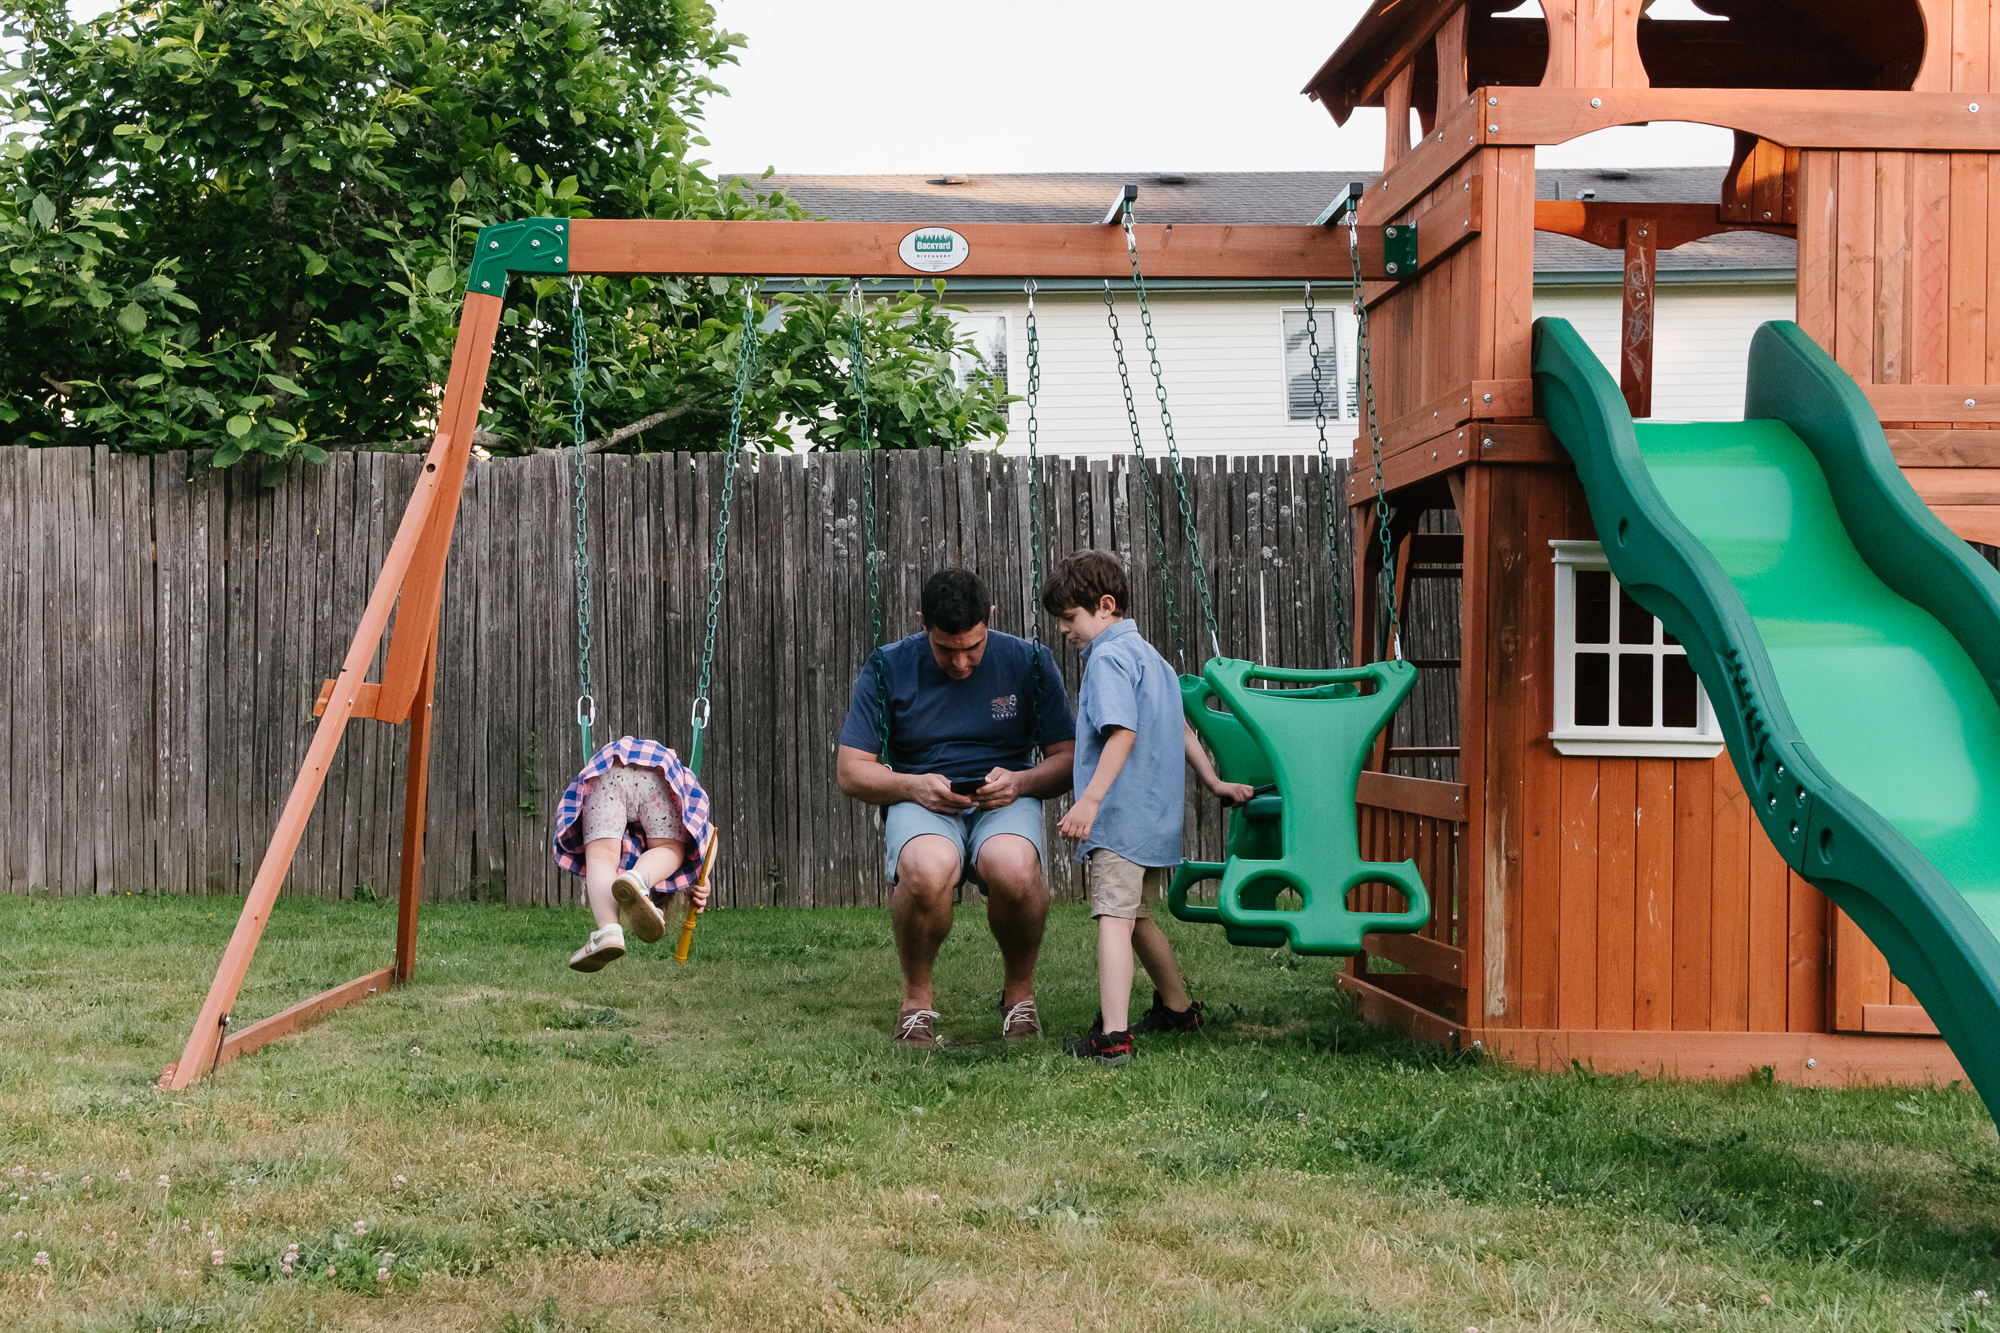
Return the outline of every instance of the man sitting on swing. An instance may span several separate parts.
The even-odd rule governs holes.
[[[932,966],[952,924],[953,891],[967,874],[986,889],[989,925],[1003,954],[1002,1036],[1013,1041],[1041,1035],[1032,978],[1051,898],[1043,866],[1043,802],[1071,789],[1074,718],[1054,658],[1040,645],[987,627],[993,608],[984,582],[966,568],[947,568],[931,576],[921,592],[921,630],[873,654],[856,679],[838,750],[838,783],[844,794],[885,810],[885,874],[893,886],[892,919],[904,984],[895,1042],[926,1049],[937,1045]],[[876,664],[886,663],[886,691]],[[1044,757],[1033,761],[1038,740]]]

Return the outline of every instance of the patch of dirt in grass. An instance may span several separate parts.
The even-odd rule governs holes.
[[[440,1002],[445,1005],[461,1005],[491,999],[507,998],[508,993],[496,987],[480,985],[471,987],[443,998]]]

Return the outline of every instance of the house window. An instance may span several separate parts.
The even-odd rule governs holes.
[[[1679,641],[1625,592],[1611,572],[1598,542],[1553,540],[1555,572],[1555,729],[1549,734],[1559,753],[1705,759],[1719,755],[1724,744],[1714,713]]]
[[[1315,321],[1321,379],[1319,388],[1328,421],[1355,421],[1358,416],[1353,315],[1332,301],[1316,302]],[[1315,419],[1312,355],[1304,307],[1287,308],[1282,311],[1287,420],[1311,422]]]
[[[1003,395],[1007,392],[1009,349],[1007,313],[946,311],[962,340],[971,344],[952,355],[954,381],[963,389],[977,383],[988,383]]]

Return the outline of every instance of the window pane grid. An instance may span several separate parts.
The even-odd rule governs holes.
[[[1699,701],[1699,683],[1687,661],[1684,647],[1626,592],[1607,568],[1566,567],[1569,606],[1567,642],[1558,644],[1558,655],[1570,664],[1569,716],[1558,720],[1564,729],[1649,730],[1664,734],[1707,734]]]

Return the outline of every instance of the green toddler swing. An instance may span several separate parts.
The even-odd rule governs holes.
[[[1281,669],[1221,656],[1214,609],[1179,458],[1127,198],[1122,211],[1134,287],[1193,574],[1213,653],[1199,676],[1180,677],[1185,716],[1214,755],[1219,777],[1255,788],[1257,795],[1229,815],[1225,862],[1183,861],[1170,883],[1169,910],[1180,920],[1221,925],[1230,944],[1254,947],[1289,946],[1299,954],[1350,956],[1361,952],[1363,935],[1375,932],[1415,932],[1430,920],[1430,899],[1414,862],[1378,863],[1360,857],[1355,794],[1363,764],[1378,735],[1415,683],[1415,668],[1402,659],[1328,670]],[[1165,528],[1145,472],[1145,453],[1109,282],[1103,295],[1174,646],[1184,658],[1185,639],[1166,562]],[[1352,888],[1378,881],[1401,891],[1408,907],[1400,913],[1355,912],[1346,903]],[[1308,285],[1307,317],[1323,478],[1331,482],[1315,321]],[[1030,474],[1033,478],[1038,351],[1031,298],[1028,321]],[[1388,570],[1387,506],[1382,494],[1379,437],[1372,429],[1372,388],[1370,384],[1371,434],[1375,444],[1377,507]],[[1401,657],[1392,577],[1384,581],[1393,650]],[[1331,563],[1335,550],[1332,494],[1322,489],[1322,511]],[[1187,891],[1205,881],[1219,882],[1214,906],[1191,903]],[[1335,577],[1336,619],[1344,658],[1346,617]],[[1288,889],[1302,900],[1296,910],[1278,909],[1277,898]]]

